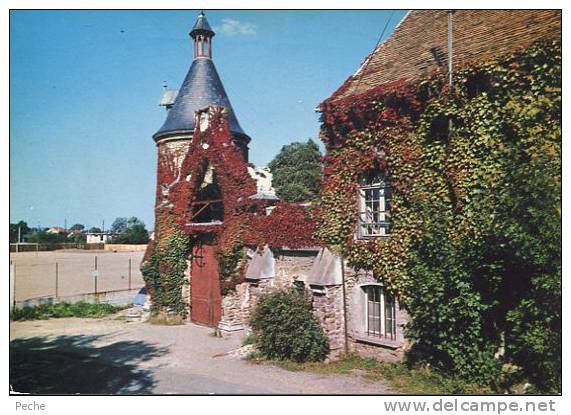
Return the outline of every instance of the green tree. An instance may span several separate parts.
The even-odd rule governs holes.
[[[27,238],[29,242],[36,243],[43,243],[47,244],[64,243],[69,242],[67,238],[67,234],[61,233],[50,233],[46,230],[42,230],[37,232],[31,233]]]
[[[149,234],[144,223],[134,216],[129,218],[117,218],[112,225],[112,230],[117,233],[113,236],[112,243],[135,244],[144,244],[149,242]]]
[[[89,233],[100,233],[103,231],[98,227],[92,227],[89,229]]]
[[[111,226],[111,232],[114,233],[120,233],[124,232],[127,228],[127,218],[123,217],[119,217],[114,220],[114,221]]]
[[[69,231],[81,231],[85,229],[85,226],[81,224],[75,224],[69,228]]]
[[[23,241],[25,235],[26,235],[30,232],[30,228],[28,227],[27,223],[23,221],[19,221],[19,222],[14,224],[10,223],[10,243],[14,243],[18,242],[18,234],[20,231],[20,237]]]
[[[82,233],[75,233],[70,235],[69,234],[68,240],[74,243],[86,243],[86,238],[87,240],[86,234]]]
[[[318,146],[313,140],[309,139],[306,143],[296,142],[282,147],[278,155],[270,162],[268,166],[273,176],[272,184],[276,191],[278,197],[284,201],[289,202],[295,202],[310,201],[319,197],[322,174],[321,153]]]

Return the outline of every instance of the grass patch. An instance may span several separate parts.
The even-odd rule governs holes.
[[[359,374],[366,380],[372,382],[383,382],[396,392],[407,394],[425,394],[434,395],[457,394],[482,394],[493,393],[489,389],[467,383],[456,378],[425,368],[408,368],[404,363],[394,363],[382,362],[372,358],[365,358],[352,354],[344,356],[336,361],[328,363],[311,362],[301,363],[285,360],[268,360],[257,354],[249,356],[249,362],[260,364],[272,364],[291,371],[307,371],[320,374]]]
[[[241,344],[243,346],[249,345],[256,344],[257,338],[255,334],[255,333],[252,332],[242,339]]]
[[[169,315],[163,313],[156,315],[149,318],[149,323],[156,325],[163,325],[168,326],[183,325],[185,322],[183,317],[179,315]]]
[[[10,315],[11,320],[15,321],[38,320],[43,320],[51,318],[76,317],[93,318],[100,318],[117,312],[125,308],[113,306],[109,304],[99,303],[93,304],[82,302],[72,304],[63,302],[55,304],[44,304],[36,306],[17,308],[13,309]]]

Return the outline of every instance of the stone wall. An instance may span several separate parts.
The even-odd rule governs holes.
[[[159,156],[158,154],[159,160],[163,157],[166,157],[172,160],[174,164],[173,168],[180,169],[183,161],[188,151],[188,148],[191,137],[189,136],[188,138],[176,140],[168,141],[164,141],[159,144],[158,148]]]
[[[70,303],[70,304],[81,303],[79,302],[93,304],[100,303],[104,303],[116,306],[129,307],[133,305],[134,298],[138,294],[142,287],[136,287],[136,288],[121,290],[103,291],[96,293],[89,293],[54,297],[54,295],[26,299],[25,300],[13,302],[13,297],[11,297],[11,307],[15,306],[19,308],[37,306],[45,304]]]
[[[330,357],[335,357],[344,351],[344,319],[343,304],[342,285],[321,288],[322,292],[312,291],[312,304],[314,313],[319,320],[323,328],[329,339],[331,352]]]
[[[274,278],[270,278],[257,280],[248,280],[245,282],[237,285],[234,291],[223,297],[222,302],[222,317],[219,326],[221,330],[229,332],[233,331],[242,330],[248,327],[248,322],[253,311],[260,296],[278,289],[287,288],[292,287],[295,281],[303,278],[312,266],[316,251],[296,250],[282,250],[280,251],[274,251],[275,263],[275,274]]]
[[[305,289],[311,296],[314,313],[329,338],[331,351],[330,358],[335,358],[345,350],[343,289],[342,285],[313,285],[305,283],[318,254],[315,250],[285,250],[274,251],[275,265],[275,277],[248,281],[236,286],[236,290],[222,298],[222,317],[219,327],[223,332],[228,332],[246,329],[251,315],[260,296],[278,289],[292,287],[296,281],[302,282]],[[404,326],[408,320],[407,313],[396,304],[396,335],[394,339],[390,339],[368,336],[366,330],[366,297],[363,287],[369,285],[381,285],[370,272],[353,270],[345,264],[346,297],[348,342],[349,351],[364,356],[377,358],[386,361],[396,361],[402,359],[408,343],[404,337]]]
[[[121,252],[126,252],[145,251],[147,247],[147,244],[105,244],[103,249],[106,251]]]

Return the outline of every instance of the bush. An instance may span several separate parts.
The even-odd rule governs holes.
[[[257,343],[257,339],[255,333],[250,333],[245,337],[243,338],[241,342],[242,346],[245,346],[255,344]]]
[[[109,304],[101,303],[91,304],[83,302],[72,304],[68,303],[46,304],[31,307],[15,308],[11,313],[11,319],[15,321],[36,320],[43,320],[51,318],[76,317],[86,317],[97,318],[114,313],[122,309],[122,307],[116,307]]]
[[[286,289],[267,294],[261,297],[255,309],[250,322],[256,336],[258,349],[267,358],[280,360],[289,359],[297,362],[314,361],[323,361],[329,352],[329,342],[318,321],[311,311],[311,305],[305,295],[293,289]]]

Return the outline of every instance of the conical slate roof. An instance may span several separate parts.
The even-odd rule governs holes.
[[[196,22],[190,34],[193,38],[193,35],[199,32],[206,32],[212,36],[216,35],[215,34],[208,22],[204,13],[202,12],[201,12],[198,17]]]
[[[203,109],[211,105],[225,107],[228,111],[230,129],[234,134],[246,135],[239,124],[215,67],[211,59],[206,59],[202,58],[194,60],[188,73],[180,89],[172,108],[169,111],[166,120],[163,125],[154,136],[155,139],[167,133],[182,132],[192,132],[195,127],[195,111]]]
[[[195,126],[195,112],[206,108],[212,105],[226,108],[228,112],[228,119],[231,132],[240,136],[248,142],[250,138],[245,134],[239,124],[214,64],[210,57],[210,53],[206,56],[197,54],[197,45],[204,41],[198,34],[204,35],[207,39],[211,39],[215,34],[207,20],[205,14],[201,11],[190,34],[195,43],[195,55],[194,60],[163,125],[153,136],[156,140],[165,135],[175,133],[193,133]]]

